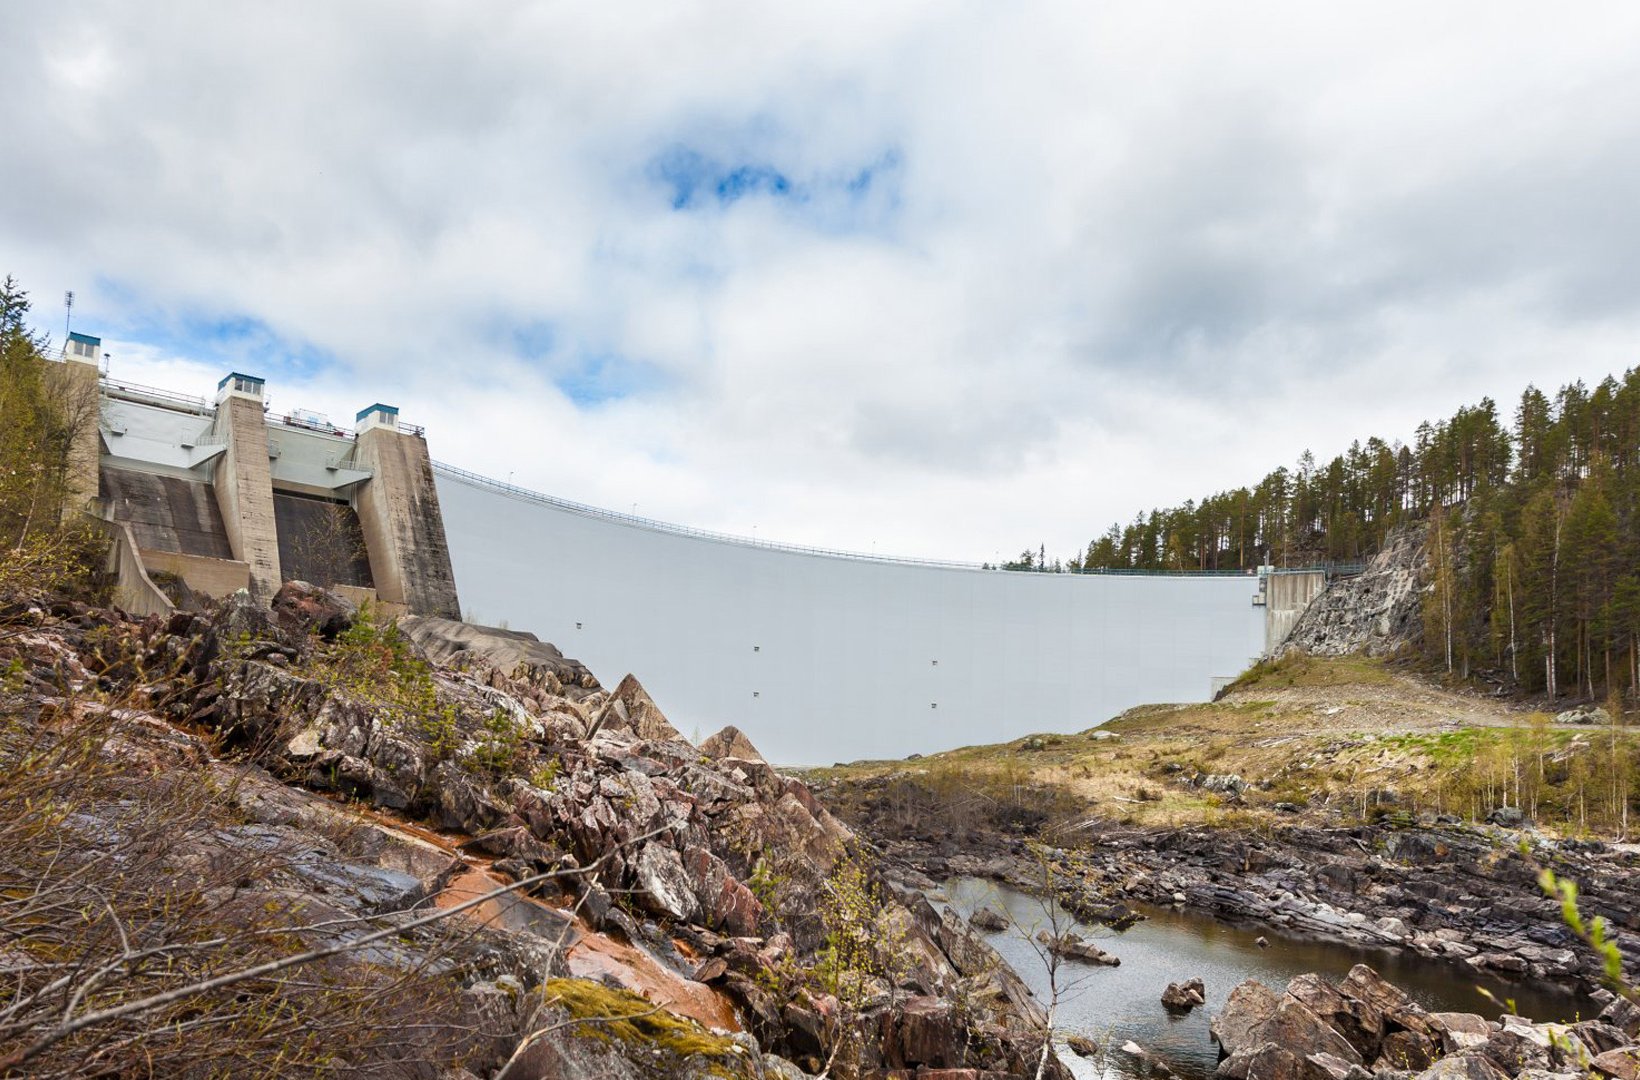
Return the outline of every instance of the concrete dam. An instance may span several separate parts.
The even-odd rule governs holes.
[[[101,372],[99,339],[77,334],[56,373],[98,388],[104,405],[97,438],[75,453],[88,505],[108,535],[118,603],[136,614],[162,613],[247,589],[265,600],[287,579],[312,580],[392,612],[459,618],[530,632],[586,663],[609,687],[632,672],[683,734],[700,737],[734,723],[775,763],[807,764],[928,752],[1042,732],[1085,730],[1138,703],[1202,701],[1279,641],[1326,582],[1323,574],[1199,575],[1042,574],[819,551],[702,533],[529,492],[432,461],[423,429],[400,423],[393,405],[369,404],[346,430],[315,414],[272,412],[259,377],[233,372],[221,381],[214,401],[113,381]]]
[[[927,752],[1047,731],[1080,731],[1140,703],[1208,700],[1219,681],[1239,674],[1265,650],[1266,607],[1259,605],[1260,579],[1252,576],[1036,574],[830,554],[701,534],[541,496],[434,465],[450,554],[464,608],[482,622],[529,630],[586,663],[606,684],[631,670],[683,734],[707,735],[729,722],[744,730],[772,762],[806,764]]]

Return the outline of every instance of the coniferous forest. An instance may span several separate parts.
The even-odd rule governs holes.
[[[1529,386],[1509,417],[1489,398],[1418,428],[1409,444],[1372,437],[1321,465],[1307,451],[1293,468],[1279,467],[1255,484],[1140,515],[1127,525],[1114,524],[1068,564],[1071,570],[1250,570],[1265,563],[1281,567],[1364,561],[1376,552],[1392,529],[1411,523],[1425,528],[1430,569],[1424,608],[1424,648],[1431,658],[1460,676],[1482,669],[1500,674],[1529,691],[1597,697],[1622,690],[1640,698],[1640,368],[1617,378],[1608,376],[1591,391],[1580,381],[1563,387],[1552,397]]]

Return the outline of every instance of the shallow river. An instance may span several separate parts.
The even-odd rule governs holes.
[[[1076,983],[1062,995],[1057,1026],[1062,1032],[1083,1034],[1113,1049],[1129,1039],[1165,1060],[1179,1076],[1192,1080],[1210,1075],[1218,1056],[1208,1034],[1208,1020],[1237,984],[1251,977],[1279,990],[1294,975],[1312,971],[1335,980],[1357,963],[1367,963],[1431,1011],[1470,1011],[1493,1017],[1503,1010],[1486,1000],[1477,988],[1483,981],[1459,966],[1393,950],[1356,947],[1282,935],[1269,927],[1229,924],[1185,910],[1146,908],[1148,918],[1122,932],[1074,923],[1075,931],[1121,959],[1119,968],[1094,967],[1068,961],[1060,966],[1060,984]],[[1003,912],[1031,935],[1049,923],[1039,900],[979,879],[956,879],[945,887],[950,905],[965,916],[983,904]],[[1531,984],[1487,982],[1499,1000],[1513,999],[1520,1014],[1539,1020],[1570,1020],[1593,1015],[1599,1008],[1573,995]],[[1018,931],[1011,928],[983,936],[1022,976],[1045,1005],[1048,999],[1047,977],[1043,965]],[[1158,1001],[1168,982],[1203,978],[1208,1005],[1183,1016],[1170,1014]],[[1079,1077],[1139,1077],[1135,1061],[1118,1052],[1106,1053],[1107,1073],[1065,1051],[1060,1055]],[[1254,944],[1261,934],[1270,942],[1267,949]]]

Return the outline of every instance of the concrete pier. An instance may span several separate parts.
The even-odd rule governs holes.
[[[219,383],[216,422],[212,433],[227,449],[215,460],[212,481],[234,558],[249,564],[253,595],[270,600],[282,582],[270,465],[268,435],[263,406],[264,383],[262,379],[233,372]]]
[[[377,594],[384,601],[404,604],[413,613],[459,619],[461,613],[431,461],[424,438],[420,434],[398,430],[397,409],[377,404],[359,413],[354,461],[356,467],[369,469],[373,478],[359,489],[356,503]]]

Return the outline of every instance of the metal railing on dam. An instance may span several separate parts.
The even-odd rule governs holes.
[[[1245,574],[1063,574],[984,571],[970,563],[901,559],[778,544],[686,528],[559,499],[435,462],[433,470],[462,609],[475,621],[532,632],[586,663],[607,686],[633,672],[685,736],[706,735],[731,722],[777,763],[802,764],[922,753],[1038,732],[1085,730],[1136,704],[1209,699],[1215,681],[1239,674],[1263,650],[1264,609],[1254,604],[1259,579]]]
[[[1236,569],[1144,569],[1110,568],[1053,570],[1013,569],[959,561],[872,553],[787,543],[695,528],[572,501],[494,479],[435,459],[432,463],[435,473],[485,488],[508,497],[630,527],[647,529],[683,537],[795,554],[869,562],[985,572],[1024,573],[1045,576],[1200,577],[1252,578],[1256,571]],[[1359,572],[1363,564],[1318,563],[1274,568],[1276,573],[1305,573],[1320,570],[1331,574]]]

